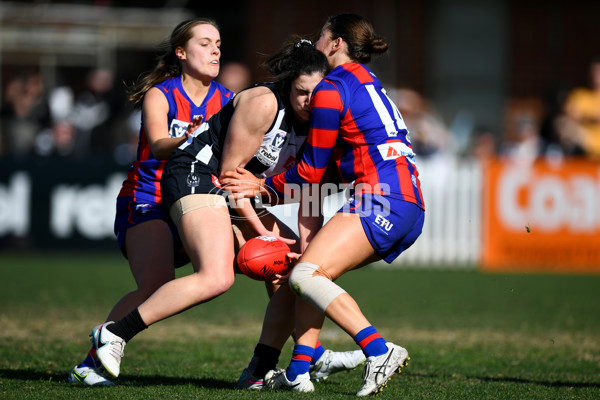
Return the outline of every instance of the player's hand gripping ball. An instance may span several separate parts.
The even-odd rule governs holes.
[[[279,274],[283,275],[287,274],[290,261],[287,256],[290,251],[288,245],[274,237],[266,236],[257,236],[247,241],[241,248],[237,256],[237,262],[240,269],[245,275],[253,279],[261,281],[268,281],[275,279],[275,275]]]

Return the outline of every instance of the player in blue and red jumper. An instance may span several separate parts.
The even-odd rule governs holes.
[[[301,162],[287,172],[259,181],[240,168],[226,174],[228,187],[239,195],[254,196],[258,186],[264,195],[270,191],[282,196],[293,186],[319,183],[331,158],[336,162],[342,180],[353,183],[353,190],[346,204],[319,231],[310,243],[289,276],[291,290],[305,301],[297,304],[296,323],[296,341],[291,362],[286,370],[273,370],[265,376],[265,386],[302,391],[314,391],[309,375],[309,364],[325,314],[348,333],[362,349],[367,359],[364,383],[357,396],[366,396],[380,391],[392,375],[406,363],[409,354],[404,348],[386,341],[363,315],[354,299],[333,281],[349,271],[382,259],[390,263],[415,242],[421,233],[424,221],[424,206],[417,169],[406,126],[399,112],[374,74],[364,65],[370,61],[371,55],[386,52],[388,44],[376,35],[371,24],[364,18],[355,14],[342,14],[328,19],[315,46],[325,54],[332,70],[315,89],[311,102],[309,134]]]
[[[233,97],[234,93],[214,80],[219,73],[221,50],[220,30],[214,20],[198,18],[179,23],[163,45],[165,50],[154,69],[145,74],[131,89],[130,98],[137,107],[142,109],[142,119],[136,160],[130,168],[117,199],[115,231],[121,251],[128,260],[137,288],[118,301],[107,317],[107,321],[121,319],[141,304],[157,289],[165,283],[175,278],[175,268],[189,262],[175,226],[165,220],[165,213],[161,196],[161,179],[166,161],[171,154],[198,126],[220,110]],[[70,383],[99,386],[108,386],[114,384],[103,375],[104,370],[96,356],[93,346],[85,360],[71,371],[69,378]]]
[[[307,40],[294,40],[287,43],[284,48],[266,63],[269,71],[277,77],[275,82],[255,85],[241,91],[206,123],[202,123],[194,132],[173,151],[165,165],[161,181],[163,206],[176,226],[191,262],[194,272],[165,283],[130,313],[116,321],[109,321],[94,328],[91,335],[97,351],[97,357],[111,376],[118,377],[125,345],[137,334],[151,325],[199,304],[207,302],[226,292],[234,284],[234,264],[236,238],[240,243],[257,234],[277,237],[292,230],[264,210],[259,219],[251,201],[244,201],[235,205],[227,204],[223,190],[218,178],[222,168],[233,169],[238,166],[245,166],[258,174],[272,175],[276,171],[285,171],[285,166],[295,159],[308,130],[309,100],[313,89],[329,70],[326,57]],[[329,353],[336,359],[343,359],[339,368],[348,369],[365,359],[361,352]],[[236,231],[232,226],[229,206],[245,218]],[[293,306],[296,298],[286,286],[289,297],[280,289],[273,295],[286,300]],[[289,308],[284,301],[276,314],[292,323]],[[245,382],[242,388],[257,389],[263,385],[261,381]]]

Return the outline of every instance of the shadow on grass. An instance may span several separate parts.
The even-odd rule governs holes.
[[[223,380],[208,378],[176,377],[170,377],[157,375],[151,376],[137,376],[127,375],[120,377],[117,381],[117,385],[120,387],[134,386],[138,387],[143,386],[168,386],[193,385],[207,388],[218,389],[235,389],[235,381],[229,380]],[[56,383],[68,383],[67,378],[70,371],[65,371],[60,373],[52,372],[45,372],[33,370],[5,369],[0,369],[0,379],[5,379],[25,381],[46,381]]]
[[[214,389],[231,389],[235,388],[235,381],[206,378],[178,377],[170,377],[157,375],[143,376],[126,375],[118,379],[117,384],[120,387],[134,386],[138,387],[143,386],[155,386],[159,385],[166,386],[192,385]],[[551,381],[509,377],[495,377],[466,375],[461,378],[478,380],[484,382],[504,382],[522,384],[531,384],[549,387],[584,388],[600,388],[600,382],[581,382],[559,381]],[[57,383],[67,383],[68,370],[60,373],[52,372],[44,372],[33,370],[5,369],[0,369],[0,379],[6,379],[28,381],[45,381]],[[429,378],[437,379],[441,378],[439,375],[415,373],[409,375],[414,378]]]
[[[596,382],[580,382],[558,381],[548,381],[528,379],[523,378],[505,377],[487,377],[471,376],[467,376],[467,378],[480,380],[486,382],[508,382],[512,383],[533,384],[550,387],[594,388],[600,388],[600,383]]]
[[[133,376],[129,375],[118,379],[118,386],[140,386],[167,385],[171,386],[188,385],[193,385],[206,388],[215,389],[235,389],[235,380],[222,380],[210,378],[176,377],[154,376]]]
[[[509,377],[492,377],[486,376],[462,375],[457,378],[478,380],[484,382],[512,383],[523,384],[532,384],[541,386],[552,387],[581,388],[600,388],[600,382],[581,382],[559,381],[548,381],[523,378]],[[442,378],[440,375],[416,373],[411,373],[410,377],[424,377],[437,379]]]

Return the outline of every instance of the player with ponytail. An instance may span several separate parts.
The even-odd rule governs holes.
[[[283,198],[289,185],[307,185],[321,182],[325,165],[332,159],[336,162],[341,179],[352,184],[353,189],[346,204],[321,228],[305,250],[289,277],[289,284],[294,293],[305,301],[297,304],[295,329],[297,340],[288,369],[270,371],[265,378],[266,386],[308,392],[314,389],[309,377],[309,361],[313,354],[325,315],[351,336],[367,357],[363,385],[356,395],[361,397],[379,392],[394,373],[404,366],[408,358],[406,349],[385,340],[364,316],[355,300],[335,282],[343,274],[381,259],[390,263],[415,242],[421,233],[424,221],[424,206],[415,159],[405,123],[377,77],[364,64],[371,60],[371,55],[385,52],[388,46],[364,17],[354,14],[340,14],[329,19],[322,28],[316,47],[325,54],[332,70],[315,89],[311,103],[310,127],[307,145],[300,163],[286,172],[259,181],[242,169],[226,173],[225,181],[238,196],[255,196],[258,189],[262,194],[275,193]]]
[[[245,166],[257,175],[266,176],[285,170],[284,166],[295,160],[308,130],[309,102],[314,88],[329,70],[327,60],[311,43],[293,40],[267,63],[268,70],[277,77],[275,82],[259,84],[241,91],[209,120],[199,125],[187,139],[182,141],[166,163],[161,179],[163,204],[171,220],[176,227],[193,267],[194,273],[167,282],[134,310],[115,322],[110,321],[94,328],[91,334],[98,358],[109,374],[115,377],[119,375],[125,345],[137,334],[151,325],[201,303],[207,302],[226,292],[234,283],[235,251],[245,240],[258,235],[281,237],[292,231],[273,216],[267,213],[258,218],[251,202],[245,201],[235,207],[247,224],[236,231],[232,226],[232,219],[224,188],[219,181],[219,175],[222,170]],[[296,299],[290,294],[291,303]]]

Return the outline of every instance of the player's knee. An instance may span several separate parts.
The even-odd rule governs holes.
[[[318,309],[324,312],[329,304],[345,291],[337,285],[317,271],[320,266],[306,262],[300,262],[294,268],[289,278],[289,284],[292,291],[298,296]]]
[[[222,294],[229,290],[233,285],[235,280],[235,276],[232,272],[231,274],[224,274],[219,276],[214,279],[214,286],[215,294],[218,295]]]
[[[313,274],[318,268],[318,266],[314,264],[306,262],[299,262],[293,269],[289,277],[289,285],[291,289],[297,296],[302,297],[302,288],[306,285],[306,281],[311,278]]]
[[[193,280],[190,289],[199,296],[199,301],[206,301],[207,299],[211,299],[228,291],[233,285],[235,278],[233,271],[231,273],[227,272],[208,271],[200,271],[190,276]]]

